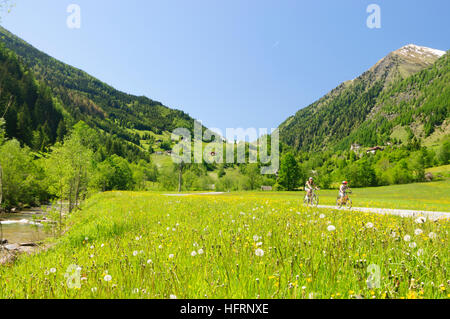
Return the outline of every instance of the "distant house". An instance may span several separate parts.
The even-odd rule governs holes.
[[[272,186],[261,186],[261,190],[264,191],[272,191],[273,190]]]
[[[378,146],[370,148],[365,152],[368,154],[375,154],[379,151],[383,151],[383,148],[382,148]]]

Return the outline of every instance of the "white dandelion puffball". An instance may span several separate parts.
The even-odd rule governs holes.
[[[422,216],[420,217],[419,217],[414,221],[418,224],[421,224],[426,222],[426,218]]]
[[[415,231],[415,235],[421,235],[423,232],[423,230],[421,229],[416,229]]]
[[[254,235],[253,238],[253,239],[256,243],[260,238],[258,235]]]
[[[366,225],[367,230],[368,229],[373,228],[374,224],[370,222],[369,221]]]
[[[56,272],[56,268],[51,268],[50,271],[50,273],[55,273]]]
[[[392,232],[391,233],[391,237],[395,238],[396,236],[396,232],[394,231]]]
[[[204,253],[203,249],[199,249],[198,252],[199,256],[200,255]]]
[[[198,254],[197,253],[196,251],[192,251],[191,254],[192,257],[194,257]]]
[[[170,299],[177,299],[177,296],[172,294],[170,295]]]
[[[163,248],[162,245],[159,245],[158,248],[161,249]]]
[[[409,242],[411,240],[411,236],[409,235],[405,235],[403,239],[405,240],[403,241]]]
[[[104,281],[107,281],[108,282],[112,280],[112,276],[110,275],[105,275],[104,277]]]
[[[256,243],[257,248],[258,247],[263,245],[263,243],[261,242],[257,242],[259,243]]]
[[[257,248],[255,252],[256,256],[260,257],[264,256],[264,250],[263,250],[259,248],[258,250]]]
[[[432,232],[431,231],[428,235],[429,238],[432,239],[436,239],[437,236],[436,233]]]
[[[170,254],[169,257],[169,259],[173,259],[174,258],[174,254]]]
[[[414,242],[411,242],[409,245],[410,248],[416,248],[417,246],[418,245]]]
[[[133,256],[137,256],[138,255],[138,251],[133,251]]]
[[[327,228],[328,231],[332,232],[336,230],[336,227],[332,225],[329,225]]]
[[[148,261],[147,259],[147,264],[151,264],[152,262],[152,260],[150,258]]]
[[[324,219],[326,216],[323,214],[322,213],[319,217],[320,219]]]

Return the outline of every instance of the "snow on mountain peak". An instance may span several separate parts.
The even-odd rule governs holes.
[[[418,46],[413,44],[409,44],[399,49],[397,52],[404,55],[413,55],[432,56],[436,56],[441,57],[447,52],[439,50],[426,47]]]

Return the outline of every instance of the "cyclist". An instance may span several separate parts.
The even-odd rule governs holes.
[[[349,187],[348,188],[348,183],[347,181],[343,181],[342,184],[339,189],[339,197],[341,200],[346,196],[348,191],[351,191]]]
[[[313,190],[318,190],[318,188],[314,182],[314,181],[313,177],[310,177],[306,183],[305,186],[306,195],[308,199],[311,198]]]

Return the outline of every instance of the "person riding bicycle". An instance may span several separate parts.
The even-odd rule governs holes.
[[[349,186],[348,188],[348,183],[347,181],[343,181],[339,189],[339,198],[342,199],[346,196],[347,196],[347,192],[352,190],[350,190]]]
[[[318,190],[318,188],[314,182],[314,181],[313,177],[310,177],[306,183],[305,186],[305,190],[307,194],[307,198],[310,198],[312,194],[313,190]]]

